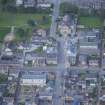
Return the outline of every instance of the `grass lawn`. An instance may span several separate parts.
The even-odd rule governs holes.
[[[79,17],[79,23],[80,25],[84,25],[86,27],[94,28],[102,26],[102,21],[97,17]]]
[[[23,27],[27,25],[27,21],[32,19],[33,20],[37,22],[38,23],[37,27],[45,28],[45,29],[50,27],[51,20],[48,14],[31,14],[21,13],[23,14],[18,13],[14,14],[10,13],[1,13],[0,11],[0,26],[1,26],[5,27],[14,25],[15,26],[19,27]],[[42,22],[43,18],[43,16],[46,16],[48,18],[46,23],[44,23]]]
[[[25,30],[26,28],[30,28],[30,29],[32,33],[32,28],[35,28],[33,27],[29,27],[27,23],[29,20],[32,20],[36,22],[38,24],[34,27],[37,28],[41,28],[46,29],[50,28],[51,22],[51,16],[50,18],[49,14],[39,13],[41,14],[37,13],[33,14],[29,13],[16,13],[0,12],[0,41],[4,41],[3,40],[6,34],[10,32],[11,28],[9,27],[14,26],[16,26],[16,28],[21,28]],[[16,35],[16,40],[19,40],[23,38],[17,34]],[[43,16],[47,17],[46,18],[46,21],[43,20]]]
[[[10,28],[6,28],[0,27],[0,41],[3,41],[6,34],[10,32]]]

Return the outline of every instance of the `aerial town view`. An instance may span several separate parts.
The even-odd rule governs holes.
[[[105,105],[105,0],[0,0],[0,105]]]

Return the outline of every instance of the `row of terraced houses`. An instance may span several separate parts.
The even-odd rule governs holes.
[[[81,8],[92,8],[97,9],[104,8],[105,10],[105,0],[62,0],[65,1],[71,2],[71,3],[76,5],[80,7]]]

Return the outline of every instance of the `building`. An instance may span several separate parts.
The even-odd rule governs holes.
[[[44,93],[40,92],[42,93],[39,93],[39,99],[42,100],[52,101],[52,97],[53,98],[51,93],[49,93],[43,92]]]
[[[37,4],[38,2],[37,7],[40,8],[51,8],[51,4],[49,0],[38,0]]]
[[[86,86],[89,87],[95,87],[97,82],[97,79],[92,77],[90,78],[91,77],[87,77],[86,80]]]
[[[33,72],[27,72],[23,74],[21,78],[21,85],[28,86],[37,86],[42,87],[46,85],[46,74],[44,73],[40,73],[36,74]]]
[[[25,8],[30,7],[35,7],[37,2],[37,0],[16,0],[16,6],[21,6],[22,4]]]
[[[79,57],[79,65],[84,66],[88,65],[87,64],[87,55],[83,54],[80,54]]]
[[[78,32],[79,44],[79,48],[78,46],[79,52],[79,57],[78,55],[79,61],[79,65],[90,66],[95,67],[99,66],[99,62],[100,63],[99,61],[100,55],[100,49],[99,44],[100,46],[100,42],[99,39],[100,41],[99,33],[100,35],[99,30],[97,30],[93,29],[95,30],[90,29],[92,30],[84,29],[84,31],[80,31]]]
[[[33,36],[36,37],[46,37],[47,33],[46,30],[42,29],[37,29],[39,30],[34,29],[33,32]]]
[[[75,65],[76,64],[77,50],[78,39],[77,38],[73,38],[73,40],[70,36],[67,42],[67,55],[69,59],[69,61],[71,65]]]
[[[30,7],[35,7],[36,3],[36,0],[23,0],[23,3],[25,8]]]
[[[78,32],[79,40],[79,45],[80,49],[79,49],[82,54],[87,54],[92,53],[90,54],[95,54],[99,53],[99,31],[93,30],[83,30],[85,31],[80,31]]]
[[[14,105],[14,98],[12,97],[4,97],[3,100],[6,104],[7,105]]]
[[[26,65],[37,66],[45,66],[45,54],[44,53],[40,53],[39,51],[39,53],[33,52],[26,52],[25,54],[25,58],[24,62]]]
[[[37,34],[35,36],[35,32],[31,39],[31,42],[36,45],[40,44],[43,45],[41,44],[46,43],[47,39],[46,37],[42,37],[45,35],[41,35]]]
[[[89,66],[96,67],[100,66],[99,65],[99,59],[90,59],[89,61],[88,59],[89,65]]]
[[[47,46],[44,47],[44,50],[46,54],[46,64],[49,65],[51,64],[51,65],[57,65],[58,57],[57,56],[58,56],[58,51],[57,51],[57,43],[54,43],[54,44]],[[55,45],[54,45],[55,44]]]
[[[48,53],[50,54],[46,54],[46,64],[48,65],[52,64],[53,65],[57,65],[57,53]]]
[[[25,8],[32,7],[37,7],[46,8],[50,8],[51,6],[51,2],[50,4],[49,0],[16,0],[16,6],[21,6],[22,4]]]
[[[104,8],[105,10],[105,0],[64,0],[62,1],[66,1],[78,6],[81,8],[92,8],[97,9]]]
[[[16,6],[19,6],[23,4],[23,0],[16,0]]]

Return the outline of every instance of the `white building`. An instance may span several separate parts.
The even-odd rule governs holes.
[[[30,73],[32,74],[28,73],[26,73],[22,75],[21,81],[21,85],[32,86],[32,85],[37,86],[38,86],[42,87],[46,85],[46,74],[38,74]]]
[[[16,0],[16,6],[19,6],[23,4],[23,0]]]
[[[41,3],[37,5],[38,7],[45,8],[50,8],[51,6],[51,4],[49,3]]]
[[[24,2],[24,6],[25,8],[30,7],[34,7],[36,4],[35,0],[25,0]]]
[[[97,44],[93,43],[80,43],[80,49],[85,49],[83,50],[90,49],[96,49],[97,51],[98,47]]]

